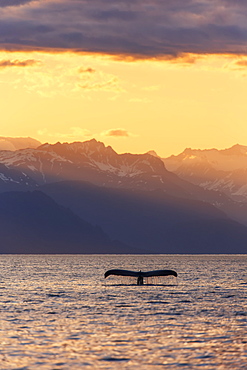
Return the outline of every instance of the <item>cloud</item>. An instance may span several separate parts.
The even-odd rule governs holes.
[[[13,61],[9,60],[0,60],[0,70],[1,68],[14,67],[28,67],[33,66],[41,63],[40,62],[40,61],[35,60],[31,59],[27,60],[22,60],[24,61],[16,60]]]
[[[125,138],[130,137],[134,137],[138,136],[134,134],[125,129],[121,128],[110,129],[102,132],[100,134],[94,133],[94,134],[89,130],[76,126],[74,127],[70,127],[69,131],[65,132],[51,132],[46,128],[40,128],[37,132],[38,135],[47,138],[51,138],[51,140],[60,140],[71,141],[81,140],[85,138],[94,137],[98,135],[106,137]]]
[[[99,66],[97,59],[103,59],[90,56],[75,55],[71,59],[71,53],[61,54],[48,54],[43,52],[31,53],[33,59],[25,58],[27,53],[11,53],[11,60],[8,57],[10,53],[0,52],[0,73],[2,77],[5,73],[5,83],[11,85],[15,88],[20,88],[43,97],[64,96],[83,97],[89,98],[90,93],[95,94],[95,92],[107,92],[110,98],[113,94],[118,96],[125,91],[122,86],[124,82],[116,75],[106,71],[110,68],[102,68],[102,65]]]
[[[36,1],[40,1],[38,0],[1,0],[0,3],[0,8],[7,7],[19,6],[24,5],[28,3],[34,2]]]
[[[102,136],[115,137],[126,137],[135,136],[126,130],[121,128],[116,128],[118,129],[110,129],[101,133]]]
[[[238,61],[235,63],[237,66],[246,68],[247,66],[247,60],[241,60],[239,61]]]
[[[84,67],[80,67],[79,69],[79,73],[95,73],[96,71],[96,70],[90,67],[86,68]]]
[[[97,71],[91,67],[87,68],[81,67],[79,70],[80,78],[80,82],[78,85],[82,90],[91,91],[102,91],[119,93],[124,91],[121,85],[119,78],[111,74],[103,72],[104,71]]]
[[[123,91],[119,85],[118,79],[116,78],[111,78],[110,80],[103,82],[94,82],[96,83],[88,82],[79,85],[81,89],[89,91],[96,91],[121,92]]]
[[[246,21],[247,5],[246,0],[117,0],[51,0],[47,1],[9,0],[1,0],[0,27],[0,49],[5,50],[28,50],[69,51],[89,53],[102,53],[131,60],[138,58],[157,58],[184,63],[194,63],[195,59],[191,56],[186,60],[186,55],[207,54],[247,54],[246,44],[247,40],[247,25]]]

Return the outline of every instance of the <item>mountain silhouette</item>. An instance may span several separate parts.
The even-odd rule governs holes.
[[[91,223],[100,225],[105,232],[113,239],[117,239],[136,248],[145,248],[148,253],[246,253],[247,228],[240,224],[228,218],[225,214],[209,204],[203,202],[180,198],[172,198],[159,190],[153,191],[145,191],[98,187],[90,183],[74,182],[60,182],[43,186],[42,190],[61,204],[72,209],[74,213]]]
[[[163,160],[153,152],[142,154],[118,154],[110,147],[93,139],[85,142],[44,144],[36,148],[26,148],[14,151],[0,150],[0,203],[1,228],[5,247],[10,251],[21,250],[25,253],[65,253],[69,250],[73,253],[138,253],[143,250],[149,253],[245,253],[247,240],[245,227],[237,222],[232,220],[229,215],[238,220],[246,220],[246,204],[234,200],[226,193],[216,190],[210,190],[202,184],[167,170]],[[172,158],[173,164],[193,160],[194,152],[188,148],[180,158]],[[245,157],[244,148],[236,147],[223,154],[231,159],[235,155]],[[207,172],[207,161],[204,161],[205,173]],[[37,190],[47,193],[47,198]]]
[[[105,234],[99,226],[94,226],[73,214],[71,210],[65,208],[59,205],[48,196],[39,191],[32,192],[7,192],[0,195],[0,230],[1,240],[0,253],[103,253],[115,253],[117,248],[122,252],[131,253],[139,251],[115,241],[114,242]]]

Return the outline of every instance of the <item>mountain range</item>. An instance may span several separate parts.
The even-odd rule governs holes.
[[[243,186],[233,183],[237,178],[235,171],[242,171],[240,178],[243,173],[247,147],[237,146],[225,151],[195,151],[187,149],[180,155],[162,159],[153,152],[142,154],[118,154],[110,147],[93,139],[85,142],[46,144],[14,150],[0,150],[0,230],[4,243],[0,249],[0,253],[175,253],[245,253],[247,242],[246,214],[247,205]],[[232,188],[226,186],[228,173],[232,174]],[[227,167],[225,160],[226,155],[232,166]],[[237,197],[236,192],[242,195]]]
[[[204,189],[223,192],[234,200],[243,202],[247,202],[247,146],[242,146],[237,144],[228,149],[220,150],[215,149],[203,150],[195,150],[188,148],[178,155],[163,159],[166,168],[176,174],[181,178],[194,184],[198,185]]]

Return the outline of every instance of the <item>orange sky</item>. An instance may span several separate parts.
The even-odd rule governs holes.
[[[135,61],[115,60],[109,56],[99,55],[87,55],[71,53],[40,53],[0,52],[0,90],[1,112],[1,136],[30,136],[44,142],[87,140],[93,137],[113,147],[116,151],[139,153],[154,149],[162,156],[180,153],[185,147],[202,148],[226,148],[236,143],[247,144],[247,127],[246,123],[247,107],[245,100],[247,95],[246,67],[238,65],[239,61],[244,59],[237,56],[201,56],[192,63],[188,63],[190,58],[173,61]]]
[[[247,28],[246,23],[247,5],[245,1],[227,0],[175,0],[163,2],[159,0],[104,0],[85,0],[81,1],[59,0],[2,0],[0,4],[0,72],[1,136],[30,136],[44,142],[82,141],[94,138],[112,146],[117,152],[141,153],[155,149],[160,156],[176,155],[187,147],[198,148],[227,148],[237,143],[247,145],[246,105],[247,87],[246,71],[247,67]]]

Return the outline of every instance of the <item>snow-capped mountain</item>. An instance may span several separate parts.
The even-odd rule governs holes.
[[[179,155],[163,159],[164,164],[168,170],[173,172],[183,179],[199,186],[205,189],[223,192],[228,196],[237,201],[247,202],[247,146],[243,146],[238,144],[228,149],[222,150],[213,149],[207,150],[201,150],[187,149]]]
[[[23,190],[34,189],[38,187],[37,183],[25,173],[17,169],[13,168],[7,166],[2,163],[0,163],[0,192],[8,191]]]
[[[236,146],[222,153],[216,150],[208,151],[198,151],[186,150],[179,156],[174,156],[162,161],[154,151],[144,154],[117,154],[110,146],[106,147],[104,144],[93,139],[85,142],[44,144],[36,148],[23,149],[14,151],[0,151],[0,192],[19,190],[32,190],[37,189],[44,185],[64,181],[85,181],[98,186],[125,189],[142,190],[146,191],[158,190],[172,197],[183,198],[210,203],[234,219],[246,224],[247,203],[232,201],[234,193],[243,191],[244,187],[243,176],[246,153],[245,147]],[[226,157],[231,164],[232,172],[226,172]],[[237,172],[241,173],[238,184],[237,180]],[[240,156],[242,161],[240,167],[238,160]]]
[[[170,194],[182,196],[186,193],[188,197],[191,190],[187,188],[186,183],[171,172],[167,171],[162,160],[147,153],[138,155],[126,153],[127,154],[117,154],[110,146],[106,147],[104,144],[93,139],[85,142],[48,144],[42,145],[35,149],[25,149],[14,151],[0,151],[0,163],[10,170],[14,169],[19,171],[25,176],[32,179],[34,183],[38,186],[48,183],[66,180],[73,180],[88,181],[96,185],[123,188],[138,188],[144,190],[148,190],[161,189]],[[4,178],[5,182],[11,180]]]
[[[175,157],[169,159],[167,169],[163,161],[153,152],[142,154],[117,154],[112,148],[94,140],[84,142],[45,144],[38,147],[16,150],[0,150],[0,190],[2,198],[10,197],[11,201],[2,212],[2,224],[8,226],[11,231],[6,233],[6,241],[13,232],[10,228],[13,217],[16,221],[16,227],[22,236],[22,219],[27,212],[30,216],[26,224],[32,223],[32,211],[35,215],[40,211],[41,225],[35,232],[35,239],[44,230],[53,229],[53,224],[60,225],[59,216],[50,217],[50,222],[46,223],[46,215],[50,214],[49,204],[42,211],[38,204],[26,208],[25,199],[29,199],[34,190],[38,190],[46,194],[66,209],[70,209],[78,217],[92,225],[99,225],[112,240],[118,240],[131,248],[142,248],[157,253],[209,253],[209,244],[211,253],[228,253],[236,252],[234,241],[241,236],[238,242],[239,254],[245,249],[247,238],[247,229],[231,218],[246,224],[247,204],[234,201],[221,192],[206,189],[181,178],[170,170],[178,171],[181,160]],[[198,160],[195,166],[205,166],[217,159]],[[24,207],[15,216],[12,209],[17,201]],[[226,173],[222,165],[215,168],[211,164],[211,171]],[[209,172],[207,166],[204,172],[198,172],[198,177]],[[10,218],[7,224],[4,216],[6,212]],[[239,155],[235,153],[227,154],[232,162],[232,156]],[[187,151],[186,155],[197,157]],[[24,190],[27,198],[21,192],[16,190]],[[233,167],[234,171],[243,169]],[[120,251],[122,247],[117,247],[116,251]],[[27,233],[27,239],[31,235]]]

